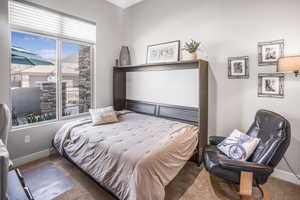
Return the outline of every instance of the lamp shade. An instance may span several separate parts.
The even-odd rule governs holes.
[[[278,60],[277,69],[278,72],[299,72],[300,70],[300,56],[291,56],[287,57],[282,57]]]

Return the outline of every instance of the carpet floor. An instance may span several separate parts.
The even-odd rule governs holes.
[[[189,161],[176,177],[166,188],[166,200],[212,200],[239,199],[233,191],[236,187],[216,177],[210,176],[207,171],[201,167],[197,167],[197,165]],[[23,173],[29,170],[45,164],[54,164],[68,179],[74,185],[72,189],[57,197],[56,200],[115,200],[115,198],[99,186],[76,167],[65,159],[59,156],[49,156],[51,157],[45,158],[25,165],[19,168]],[[300,200],[300,186],[271,177],[267,183],[271,196],[272,200]],[[259,191],[255,188],[254,193],[257,199],[261,199]]]

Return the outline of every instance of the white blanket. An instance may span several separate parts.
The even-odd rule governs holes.
[[[128,113],[119,116],[121,122],[97,126],[92,126],[90,119],[78,120],[67,124],[59,130],[54,139],[54,144],[61,154],[66,153],[79,167],[85,171],[95,179],[102,185],[111,191],[122,200],[163,200],[165,195],[164,187],[174,178],[192,155],[196,147],[198,140],[198,127],[177,122],[134,113]]]

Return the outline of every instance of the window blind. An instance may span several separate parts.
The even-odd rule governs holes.
[[[33,4],[20,1],[11,0],[9,3],[9,22],[12,26],[25,31],[30,31],[47,34],[52,36],[65,38],[74,39],[91,43],[96,43],[96,25],[93,23],[73,17],[38,6],[33,5]]]

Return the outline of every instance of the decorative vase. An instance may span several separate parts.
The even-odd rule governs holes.
[[[120,66],[122,66],[131,65],[131,61],[130,54],[128,46],[122,46],[120,53],[119,62]]]
[[[197,52],[193,52],[192,54],[191,52],[191,59],[193,60],[197,60]]]

